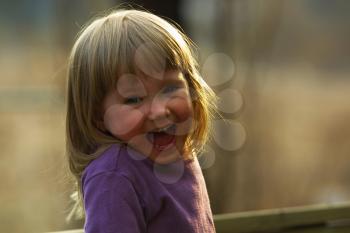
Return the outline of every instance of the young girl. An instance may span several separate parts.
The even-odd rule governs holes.
[[[78,190],[82,197],[85,214],[85,233],[126,233],[130,232],[171,233],[208,233],[215,232],[207,191],[201,170],[196,156],[206,142],[213,112],[215,108],[215,96],[212,91],[199,75],[188,38],[167,21],[150,13],[136,10],[117,10],[108,15],[95,20],[81,32],[72,50],[69,63],[67,107],[67,148],[70,168],[77,180]]]

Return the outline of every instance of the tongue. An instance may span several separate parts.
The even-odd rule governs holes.
[[[165,133],[159,132],[161,133],[154,133],[154,144],[159,146],[163,146],[171,143],[174,137],[175,136],[171,135]]]

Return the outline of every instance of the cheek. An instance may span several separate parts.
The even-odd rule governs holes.
[[[171,111],[176,117],[176,121],[178,122],[182,122],[187,120],[192,117],[193,117],[193,107],[190,99],[188,98],[176,98],[172,100],[171,99],[168,103],[168,106]]]
[[[141,125],[143,120],[143,116],[142,112],[136,109],[130,108],[132,107],[123,106],[116,104],[109,107],[106,111],[104,115],[104,124],[106,128],[110,133],[119,138],[123,140],[126,140],[133,136],[134,131]]]
[[[187,99],[175,99],[171,101],[169,101],[169,105],[168,105],[172,112],[176,117],[175,121],[177,124],[177,129],[175,133],[175,134],[179,136],[182,135],[187,135],[193,131],[196,127],[196,124],[193,118],[194,116],[192,103],[190,99],[189,98]]]

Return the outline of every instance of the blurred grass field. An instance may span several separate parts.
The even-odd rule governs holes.
[[[209,167],[203,170],[206,180],[214,214],[327,203],[336,203],[350,200],[350,171],[349,167],[350,139],[350,79],[348,39],[350,35],[346,14],[341,14],[340,10],[347,7],[329,8],[313,1],[269,1],[263,5],[250,1],[222,1],[218,3],[193,1],[186,1],[183,14],[194,41],[198,44],[201,52],[200,57],[202,62],[213,53],[222,53],[233,59],[235,72],[231,79],[217,88],[217,92],[231,88],[242,94],[243,104],[237,113],[222,115],[232,121],[241,123],[245,131],[244,145],[231,152],[219,146],[214,141],[209,145],[214,149],[215,156]],[[57,1],[53,0],[22,4],[0,2],[0,28],[3,33],[0,38],[0,182],[0,231],[13,233],[28,232],[47,232],[81,227],[81,222],[64,223],[72,202],[68,199],[73,186],[67,172],[64,151],[65,81],[67,57],[75,35],[87,19],[98,11],[115,5],[117,1],[82,2]],[[317,19],[317,8],[308,6],[312,3],[322,8]],[[226,99],[227,105],[236,104],[236,100]],[[225,130],[219,135],[235,135]],[[233,137],[232,143],[239,139]]]

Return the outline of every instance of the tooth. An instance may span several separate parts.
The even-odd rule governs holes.
[[[161,128],[155,130],[154,132],[164,132],[170,129],[173,125],[171,125]]]
[[[166,131],[167,127],[166,127],[159,129],[159,132],[163,132]]]

